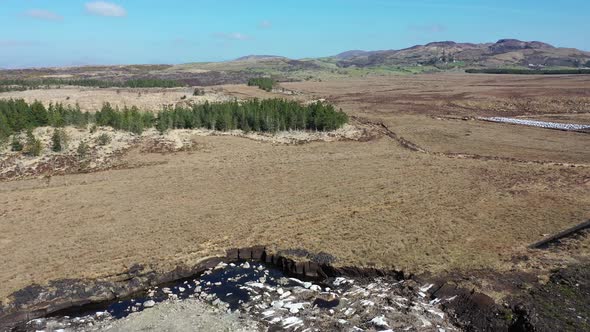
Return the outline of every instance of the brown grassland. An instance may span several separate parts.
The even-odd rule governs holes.
[[[324,251],[337,257],[336,264],[395,268],[414,273],[488,270],[503,271],[514,269],[543,271],[563,263],[587,260],[590,256],[588,242],[565,253],[545,253],[526,249],[530,243],[590,218],[590,134],[490,123],[474,120],[478,116],[502,115],[569,119],[587,124],[590,110],[590,78],[585,76],[542,77],[438,74],[428,75],[375,77],[317,82],[283,83],[284,87],[301,93],[291,98],[306,100],[325,98],[380,134],[368,141],[318,142],[300,145],[281,145],[231,137],[194,137],[198,150],[161,154],[131,150],[123,157],[131,164],[150,164],[135,168],[25,180],[0,182],[0,299],[28,285],[63,278],[104,278],[120,273],[137,263],[165,272],[183,264],[192,265],[206,257],[221,254],[228,248],[264,244],[279,249],[300,248],[315,252]],[[248,86],[220,86],[222,93],[239,98],[277,96]],[[399,144],[399,136],[420,147],[423,152],[414,151]],[[514,258],[525,255],[531,257],[525,263]]]

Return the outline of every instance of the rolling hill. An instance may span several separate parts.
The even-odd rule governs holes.
[[[278,81],[320,80],[341,77],[370,75],[409,74],[436,72],[448,70],[509,70],[530,68],[551,70],[569,68],[583,68],[590,67],[590,53],[576,49],[555,47],[546,43],[535,41],[530,42],[513,39],[502,39],[497,42],[480,44],[445,41],[434,42],[398,50],[381,50],[374,51],[352,50],[332,56],[316,58],[295,59],[274,55],[248,55],[231,61],[191,63],[172,65],[152,65],[94,66],[0,70],[0,83],[9,84],[11,80],[39,80],[53,78],[66,77],[70,80],[90,79],[120,82],[135,79],[157,79],[177,81],[181,84],[204,86],[224,84],[244,84],[251,78],[263,76],[272,76]],[[536,69],[537,73],[544,72]]]
[[[560,48],[538,41],[527,42],[514,39],[503,39],[493,43],[476,44],[470,43],[459,43],[451,41],[434,42],[424,45],[417,45],[406,49],[365,52],[366,51],[350,51],[341,53],[332,57],[338,60],[337,64],[341,67],[371,67],[389,65],[403,66],[460,64],[469,66],[493,68],[510,66],[529,67],[580,67],[590,65],[590,53],[572,48]]]

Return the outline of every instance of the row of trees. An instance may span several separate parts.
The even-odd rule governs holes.
[[[109,103],[105,103],[99,112],[94,113],[94,123],[99,126],[109,126],[115,129],[129,131],[137,134],[141,134],[145,128],[153,127],[155,120],[153,113],[149,112],[140,112],[138,108],[134,106],[130,109],[126,107],[121,110],[112,107]]]
[[[25,90],[31,89],[30,88],[23,86],[0,86],[0,93],[4,92],[19,91],[27,91]]]
[[[0,137],[6,137],[23,130],[43,126],[47,126],[60,127],[68,125],[81,126],[88,124],[92,116],[90,113],[81,111],[78,105],[74,106],[65,106],[61,103],[55,104],[50,104],[47,109],[41,102],[36,101],[30,104],[21,99],[15,100],[12,99],[8,100],[0,100]]]
[[[319,102],[308,105],[302,105],[296,102],[279,99],[270,99],[262,100],[254,99],[243,103],[231,102],[195,105],[191,108],[167,108],[157,114],[156,127],[160,132],[170,129],[181,129],[204,128],[224,131],[237,129],[248,131],[274,132],[285,130],[309,130],[328,131],[337,129],[348,122],[348,117],[344,112],[335,110],[332,105]]]
[[[129,108],[125,107],[121,110],[117,108],[113,108],[109,103],[105,103],[99,112],[93,113],[81,111],[78,105],[74,106],[69,105],[65,106],[60,103],[55,104],[51,103],[47,108],[40,102],[36,101],[31,104],[26,103],[23,99],[15,100],[0,100],[0,137],[6,137],[23,130],[43,126],[61,127],[68,126],[84,127],[90,123],[94,123],[99,126],[110,126],[119,130],[124,130],[140,134],[143,132],[144,128],[152,127],[155,122],[153,113],[147,112],[140,112],[137,107]]]
[[[80,86],[106,88],[114,87],[125,88],[169,88],[186,86],[185,83],[173,80],[153,78],[144,78],[123,80],[119,81],[91,79],[68,79],[46,78],[36,79],[25,80],[21,79],[15,80],[0,80],[0,86],[2,87],[37,88],[41,86],[58,86],[63,85]]]
[[[272,91],[273,88],[276,82],[271,78],[265,77],[262,77],[258,78],[252,78],[248,80],[248,86],[258,86],[259,88],[268,92]]]
[[[30,104],[21,99],[17,100],[0,100],[0,138],[6,138],[15,133],[41,126],[61,127],[70,125],[83,127],[91,123],[101,126],[107,126],[140,134],[147,128],[155,127],[161,132],[171,129],[205,128],[224,131],[238,129],[249,131],[273,132],[284,130],[310,130],[327,131],[339,128],[349,120],[344,112],[335,110],[332,105],[319,102],[308,105],[303,105],[296,102],[279,99],[253,100],[242,102],[207,103],[190,107],[166,107],[155,116],[150,112],[143,112],[135,107],[119,109],[106,102],[97,113],[82,112],[78,106],[65,106],[61,103],[51,104],[46,108],[41,102],[36,101]]]

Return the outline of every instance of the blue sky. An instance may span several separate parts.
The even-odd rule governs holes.
[[[489,42],[504,38],[544,41],[560,46],[590,50],[590,0],[564,0],[558,1],[536,0],[335,0],[166,0],[81,1],[77,0],[0,0],[0,68],[96,64],[173,63],[226,60],[249,54],[275,54],[296,58],[326,56],[353,49],[375,50],[403,48],[432,41],[449,40],[468,42]]]

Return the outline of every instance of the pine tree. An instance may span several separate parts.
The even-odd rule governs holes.
[[[76,151],[79,158],[82,159],[86,158],[86,157],[88,153],[89,147],[86,141],[81,141]]]
[[[65,131],[61,129],[54,129],[54,131],[51,138],[52,144],[51,149],[52,147],[52,151],[57,152],[61,152],[65,147],[67,143],[67,139]]]
[[[41,141],[35,137],[31,130],[27,130],[27,138],[24,151],[27,155],[32,156],[38,156],[41,154],[42,148]]]

